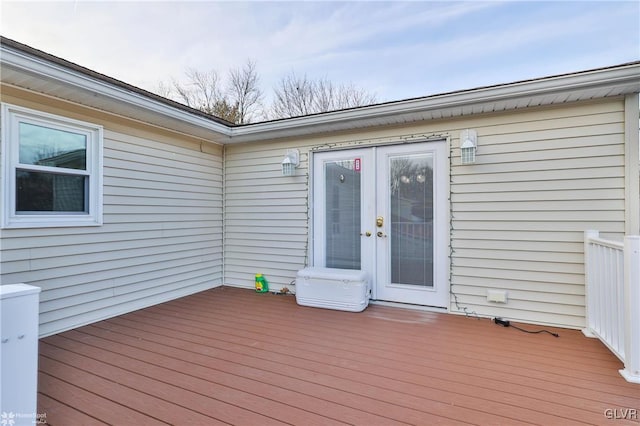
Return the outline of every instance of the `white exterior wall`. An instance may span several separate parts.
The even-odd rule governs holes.
[[[8,229],[0,231],[1,257],[0,284],[24,283],[41,287],[40,306],[40,332],[43,336],[217,286],[222,284],[222,148],[197,139],[89,110],[76,106],[3,88],[2,101],[102,125],[104,130],[104,225],[99,227]]]
[[[295,140],[282,140],[253,144],[228,145],[226,149],[225,224],[225,284],[251,288],[255,272],[264,273],[274,287],[288,285],[307,261],[309,222],[307,217],[309,151],[318,146],[354,147],[431,136],[443,136],[449,140],[451,168],[451,288],[457,297],[458,304],[451,302],[451,312],[475,312],[480,315],[498,315],[514,320],[579,328],[584,325],[584,303],[583,230],[596,229],[611,237],[622,237],[625,227],[624,99],[616,99],[457,118]],[[478,132],[477,163],[460,166],[459,132],[468,127]],[[295,177],[282,177],[279,166],[288,148],[301,149],[301,165]],[[506,289],[509,303],[502,305],[486,302],[486,289]]]

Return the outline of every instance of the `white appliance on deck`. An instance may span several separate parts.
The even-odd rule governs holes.
[[[338,269],[314,267],[311,267],[298,271],[296,281],[296,300],[298,305],[356,312],[363,311],[368,305],[371,294],[371,285],[370,280],[366,272],[359,270]]]
[[[38,422],[37,404],[38,343],[39,335],[38,322],[40,288],[24,284],[0,285],[0,412],[3,422],[12,426],[31,425]]]

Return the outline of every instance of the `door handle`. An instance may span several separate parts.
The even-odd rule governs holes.
[[[361,231],[360,235],[363,236],[363,235],[367,237],[369,237],[373,234],[369,231],[367,231],[363,233]]]
[[[378,231],[377,234],[378,237],[383,238],[387,237],[388,236],[381,231]]]

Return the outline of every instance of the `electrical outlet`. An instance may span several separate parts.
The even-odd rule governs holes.
[[[491,290],[487,290],[487,301],[497,303],[507,303],[507,292],[504,290],[495,290],[489,289]]]

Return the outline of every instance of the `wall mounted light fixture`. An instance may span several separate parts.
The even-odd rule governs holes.
[[[466,129],[461,132],[460,138],[461,160],[461,164],[470,164],[475,163],[477,146],[477,132],[474,130]]]
[[[282,176],[295,176],[295,168],[297,168],[299,164],[299,151],[296,149],[287,150],[287,153],[281,164],[282,168]]]

